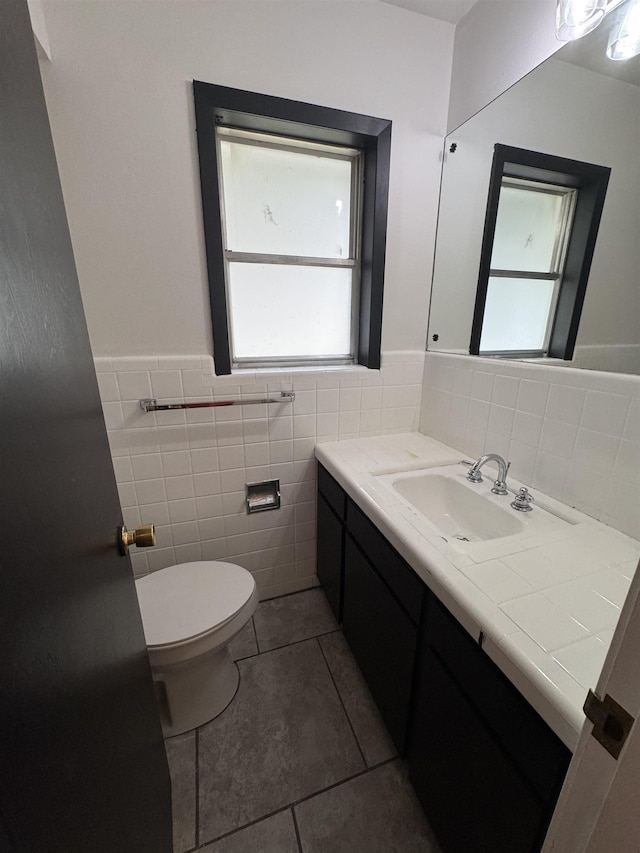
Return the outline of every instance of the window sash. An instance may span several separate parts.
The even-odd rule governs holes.
[[[502,177],[501,187],[520,188],[529,192],[537,192],[562,196],[562,207],[556,226],[556,232],[550,272],[546,273],[517,269],[489,268],[489,278],[506,278],[545,281],[554,281],[555,285],[549,309],[543,347],[541,350],[479,350],[482,355],[514,355],[543,356],[547,354],[560,291],[577,200],[577,189],[567,188],[523,178]]]
[[[331,265],[335,269],[348,269],[351,274],[351,310],[349,320],[350,351],[343,353],[336,352],[330,353],[319,353],[311,355],[297,355],[266,356],[262,357],[254,356],[237,356],[234,341],[234,326],[231,316],[233,300],[229,287],[227,298],[227,303],[229,311],[229,339],[234,366],[238,368],[261,368],[270,367],[327,365],[331,366],[352,364],[355,362],[354,353],[358,351],[353,347],[357,345],[357,323],[359,312],[359,268],[354,267],[350,268],[343,264]],[[296,269],[312,268],[311,265],[291,264]],[[229,263],[225,259],[225,265]]]
[[[233,367],[268,367],[354,364],[357,359],[359,322],[363,193],[363,152],[357,149],[250,131],[225,126],[216,128],[216,142],[218,162],[222,163],[220,144],[223,139],[238,144],[266,147],[298,153],[302,150],[318,156],[349,161],[351,165],[351,174],[349,224],[349,258],[334,258],[233,251],[227,248],[223,169],[219,170],[218,178],[222,231],[227,321],[231,363]],[[308,356],[249,358],[238,357],[235,353],[229,267],[234,262],[288,265],[302,267],[348,268],[352,270],[351,283],[350,352]]]

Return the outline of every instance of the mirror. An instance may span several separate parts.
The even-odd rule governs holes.
[[[564,47],[447,137],[445,146],[427,348],[432,351],[468,354],[471,334],[494,145],[500,144],[610,167],[611,175],[589,276],[573,360],[544,359],[545,363],[626,373],[640,374],[640,55],[622,63],[609,60],[605,53],[609,31],[627,8],[624,2],[591,34]]]

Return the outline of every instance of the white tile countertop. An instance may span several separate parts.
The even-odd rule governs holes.
[[[594,688],[640,555],[639,542],[535,490],[535,512],[544,513],[547,522],[534,532],[525,523],[524,532],[487,541],[470,543],[448,540],[393,488],[385,475],[460,463],[462,454],[439,442],[416,432],[324,443],[316,446],[316,457],[369,517],[425,583],[475,639],[481,640],[483,649],[570,749],[574,750],[584,719],[582,707],[588,688]],[[483,471],[490,482],[494,469],[489,463]],[[508,487],[516,491],[521,484],[509,477]],[[512,496],[499,498],[508,506]]]

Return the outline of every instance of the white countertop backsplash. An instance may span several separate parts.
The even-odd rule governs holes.
[[[457,463],[463,458],[459,452],[420,433],[408,433],[318,444],[315,456],[337,480],[357,505],[373,520],[395,548],[474,638],[484,634],[483,649],[570,749],[574,750],[584,719],[582,707],[588,688],[595,686],[640,554],[639,542],[533,489],[534,497],[571,524],[558,525],[536,535],[525,533],[475,544],[462,554],[459,542],[454,548],[407,502],[387,484],[381,474]],[[517,489],[520,483],[509,478],[508,487]]]

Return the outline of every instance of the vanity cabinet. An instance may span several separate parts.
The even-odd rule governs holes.
[[[322,466],[318,465],[317,526],[317,574],[322,588],[338,622],[342,622],[343,553],[344,543],[344,522],[346,511],[346,495],[339,485]]]
[[[412,727],[408,751],[409,776],[418,797],[445,853],[533,853],[540,850],[571,756],[570,752],[474,641],[437,600],[431,596],[422,631],[412,707]]]
[[[337,618],[342,620],[344,633],[399,753],[407,753],[410,780],[445,853],[533,853],[539,851],[571,757],[570,752],[467,632],[458,623],[322,465],[318,465],[318,576]]]
[[[400,752],[404,752],[424,586],[417,576],[323,467],[318,465],[317,553],[319,581],[338,620],[342,621],[344,634],[374,698],[393,741]]]
[[[404,752],[410,705],[419,622],[424,591],[423,584],[371,523],[352,502],[348,500],[344,568],[343,627],[344,634],[363,674],[393,741],[400,753]]]

